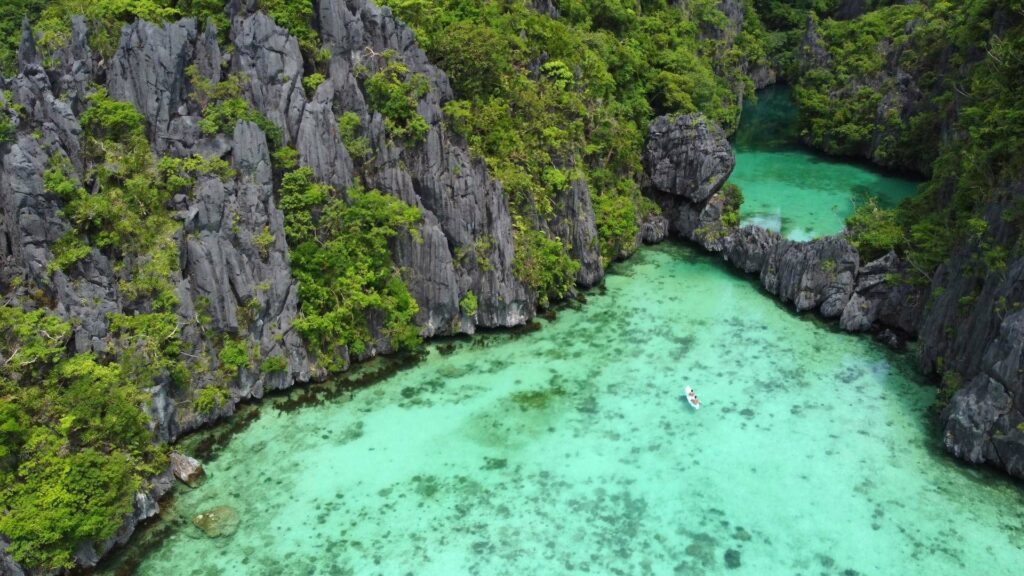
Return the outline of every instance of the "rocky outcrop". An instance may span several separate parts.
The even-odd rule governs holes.
[[[653,189],[661,193],[676,196],[692,204],[702,204],[723,186],[735,165],[735,157],[722,129],[698,113],[674,116],[660,116],[650,123],[643,158],[645,173]]]
[[[176,452],[169,453],[170,469],[175,478],[188,486],[193,487],[197,485],[205,473],[201,463],[195,458]]]
[[[358,171],[368,184],[420,208],[425,216],[420,229],[421,243],[405,237],[396,241],[395,253],[400,265],[407,269],[408,284],[421,309],[418,320],[427,336],[473,331],[475,326],[496,327],[520,324],[533,315],[534,299],[512,272],[514,249],[510,212],[500,184],[491,177],[481,161],[471,159],[463,143],[445,127],[441,104],[453,97],[446,74],[432,65],[416,43],[413,33],[388,10],[363,0],[326,0],[318,5],[324,44],[331,52],[329,94],[341,109],[358,113],[374,151]],[[418,111],[431,126],[423,142],[416,144],[396,142],[386,134],[382,115],[370,109],[361,87],[363,79],[355,73],[364,67],[370,75],[388,63],[379,55],[393,50],[413,74],[422,74],[429,82],[430,89],[418,103]],[[474,318],[467,317],[460,308],[459,301],[471,290],[480,303]],[[322,124],[336,125],[336,120],[327,119]]]
[[[871,330],[880,325],[896,330],[905,337],[915,333],[922,317],[925,298],[925,287],[907,283],[903,280],[914,275],[909,266],[892,252],[863,266],[859,271],[854,293],[843,312],[840,321],[840,328],[850,332],[862,332]]]
[[[841,316],[854,292],[859,263],[857,252],[841,237],[824,238],[808,242],[795,242],[781,238],[778,234],[755,227],[738,228],[723,219],[727,200],[719,192],[734,167],[734,156],[723,131],[696,113],[675,118],[659,117],[651,123],[645,145],[644,164],[646,177],[645,190],[661,207],[670,229],[675,235],[697,243],[711,252],[718,252],[745,272],[758,275],[764,289],[800,312],[816,311],[829,318]]]
[[[559,18],[559,12],[554,0],[532,0],[531,6],[535,10],[540,13],[556,19]]]
[[[860,268],[859,255],[844,237],[838,236],[799,242],[784,239],[779,234],[756,226],[738,227],[726,223],[727,200],[720,191],[734,164],[732,152],[723,132],[696,114],[677,117],[673,122],[664,116],[652,122],[645,146],[645,193],[659,204],[672,234],[694,242],[711,252],[716,252],[743,272],[756,275],[764,289],[799,312],[815,311],[826,318],[840,318],[842,328],[854,331],[877,331],[886,327],[897,328],[903,333],[911,333],[917,316],[906,304],[920,302],[920,294],[897,284],[885,282],[889,275],[903,273],[904,266],[893,254]]]
[[[761,284],[770,293],[777,296],[782,302],[792,304],[797,312],[818,311],[823,317],[832,318],[840,316],[851,297],[857,276],[859,261],[858,254],[842,236],[820,238],[806,242],[799,242],[783,239],[774,244],[774,249],[768,253],[760,273]]]
[[[117,53],[110,64],[107,74],[107,90],[113,98],[132,103],[146,117],[155,153],[162,154],[168,151],[173,140],[170,136],[172,119],[183,115],[187,97],[185,68],[193,61],[197,34],[195,21],[191,18],[162,26],[140,21],[123,28]]]
[[[1001,190],[982,216],[988,224],[986,236],[965,243],[936,271],[931,284],[931,298],[919,329],[919,361],[924,371],[942,378],[944,389],[954,393],[942,415],[945,445],[952,453],[973,463],[988,463],[1005,469],[1015,476],[1024,477],[1024,259],[1012,251],[1001,254],[991,246],[1011,246],[1019,241],[1019,226],[1004,216],[1024,199],[1024,179],[1020,179]]]
[[[24,570],[18,563],[14,561],[6,551],[10,543],[0,535],[0,576],[25,576]]]
[[[650,124],[643,154],[644,174],[643,186],[647,193],[659,206],[671,232],[680,237],[699,243],[706,249],[717,252],[723,248],[723,239],[729,232],[722,223],[724,198],[716,194],[722,187],[735,166],[735,159],[725,133],[722,129],[699,114],[688,114],[671,118],[667,116],[658,117]]]

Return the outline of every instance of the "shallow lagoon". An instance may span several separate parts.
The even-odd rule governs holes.
[[[606,290],[577,311],[565,310],[535,333],[493,334],[455,343],[454,352],[433,346],[423,361],[374,385],[298,409],[286,398],[263,403],[260,416],[207,463],[209,478],[198,490],[181,491],[162,526],[170,537],[147,554],[137,573],[148,575],[263,574],[797,574],[874,575],[1017,574],[1024,563],[1024,493],[1019,486],[987,472],[963,467],[940,452],[926,416],[935,391],[915,381],[909,358],[892,354],[866,339],[846,335],[782,309],[750,283],[686,247],[667,245],[642,251],[608,278]],[[189,522],[193,515],[221,504],[235,507],[243,519],[237,534],[208,540]],[[698,413],[678,398],[686,383],[694,386],[706,405]],[[314,388],[293,391],[293,398],[308,397]]]
[[[883,207],[892,208],[916,193],[918,182],[885,174],[868,166],[838,161],[800,146],[796,132],[798,112],[791,100],[789,87],[777,86],[759,92],[756,102],[745,106],[738,131],[734,139],[737,166],[729,179],[743,190],[745,201],[741,209],[741,224],[755,224],[776,231],[793,240],[804,240],[840,232],[856,206],[873,195]]]

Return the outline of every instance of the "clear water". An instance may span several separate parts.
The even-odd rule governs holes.
[[[743,189],[745,201],[741,209],[741,224],[755,224],[780,232],[789,239],[804,240],[840,232],[846,219],[858,204],[873,195],[883,207],[893,207],[916,193],[918,182],[884,174],[867,166],[841,162],[798,146],[796,133],[797,111],[792,101],[790,88],[779,86],[760,91],[756,103],[745,106],[738,131],[735,137],[736,167],[729,180]]]
[[[927,415],[935,390],[916,381],[908,357],[893,355],[865,339],[835,332],[815,320],[797,317],[775,304],[752,284],[688,248],[666,245],[642,251],[607,279],[606,292],[529,334],[492,334],[456,344],[446,356],[435,345],[423,361],[372,386],[332,397],[321,388],[294,391],[293,397],[323,394],[323,402],[285,411],[294,398],[263,403],[260,416],[207,463],[209,478],[199,489],[181,492],[163,522],[163,542],[144,556],[139,575],[283,574],[486,575],[610,574],[1019,575],[1024,562],[1024,490],[986,471],[962,467],[939,451]],[[222,504],[237,508],[243,520],[237,534],[222,539],[208,539],[190,523],[191,516]],[[694,412],[679,396],[687,383],[696,389],[705,406]]]

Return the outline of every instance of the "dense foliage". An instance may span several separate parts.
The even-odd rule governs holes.
[[[423,75],[410,73],[405,64],[399,61],[390,61],[385,67],[365,79],[365,86],[370,105],[382,114],[389,135],[414,143],[422,141],[429,129],[427,122],[417,111],[417,101],[428,93],[429,87],[427,78]]]
[[[893,95],[899,91],[894,66],[913,72],[920,79],[919,88],[927,93],[942,89],[941,84],[952,80],[930,72],[938,67],[947,26],[946,14],[933,11],[921,4],[886,7],[850,21],[821,20],[817,27],[834,65],[807,69],[800,78],[795,94],[801,108],[803,135],[807,141],[829,153],[840,155],[861,155],[870,145],[875,147],[874,158],[886,164],[911,168],[928,166],[937,154],[936,123],[939,117],[932,103],[909,118],[904,118]],[[892,63],[884,45],[899,45],[898,61]],[[882,118],[878,118],[880,106],[885,112]],[[882,103],[887,96],[893,105]]]
[[[367,191],[357,184],[341,196],[331,187],[316,183],[310,168],[296,168],[285,174],[280,187],[281,208],[285,213],[285,229],[291,252],[292,273],[299,282],[302,317],[296,321],[296,326],[316,353],[321,366],[330,371],[346,368],[345,346],[359,356],[374,345],[376,327],[394,349],[413,347],[419,342],[419,332],[412,320],[419,310],[392,258],[388,241],[399,234],[416,234],[414,226],[421,218],[419,210],[374,190]],[[370,326],[371,318],[382,318],[379,327]]]
[[[89,540],[99,542],[113,535],[132,508],[134,495],[146,478],[160,471],[165,461],[159,448],[150,441],[147,418],[140,408],[145,399],[141,382],[133,379],[132,369],[114,361],[91,354],[70,355],[67,350],[72,326],[43,310],[27,312],[17,306],[0,306],[0,513],[0,532],[11,538],[10,554],[27,565],[56,568],[72,566],[72,555],[78,543]]]
[[[574,180],[588,183],[597,215],[601,254],[606,262],[618,257],[633,243],[639,221],[653,209],[641,199],[638,186],[641,149],[648,121],[657,113],[701,111],[731,131],[738,119],[738,94],[751,93],[750,81],[740,71],[742,61],[758,62],[766,58],[759,21],[747,4],[745,29],[733,38],[726,35],[727,20],[712,0],[698,0],[674,7],[663,1],[568,0],[557,3],[562,18],[555,20],[533,10],[529,1],[385,0],[412,27],[432,60],[448,73],[457,99],[444,107],[453,129],[467,138],[473,152],[485,159],[508,193],[517,222],[517,273],[542,294],[542,302],[563,292],[579,264],[554,255],[557,241],[563,254],[569,249],[564,240],[537,232],[540,223],[548,220]]]
[[[14,68],[14,58],[18,45],[22,20],[26,16],[32,20],[33,29],[39,37],[39,47],[46,56],[66,44],[70,36],[70,20],[72,16],[83,15],[89,27],[89,44],[94,51],[105,58],[111,56],[117,48],[121,25],[140,19],[158,23],[189,16],[194,17],[201,23],[211,20],[225,38],[229,25],[224,0],[4,0],[0,5],[0,71],[8,75]],[[312,0],[258,0],[259,7],[297,38],[303,53],[312,60],[322,60],[328,56],[321,48],[319,36],[312,25],[314,12]]]
[[[886,6],[849,21],[820,20],[818,27],[829,62],[809,67],[799,75],[796,93],[807,140],[833,153],[851,154],[876,145],[876,158],[901,167],[924,169],[931,177],[921,194],[890,213],[870,204],[859,209],[849,222],[856,243],[872,255],[893,247],[904,254],[919,273],[922,281],[964,241],[976,242],[983,251],[975,270],[982,275],[1005,268],[1007,258],[1020,254],[1022,221],[1011,204],[1000,218],[1012,229],[1009,242],[991,237],[991,218],[984,213],[994,203],[1006,203],[1002,191],[1021,175],[1024,165],[1020,151],[1024,149],[1024,59],[1024,4],[1018,0],[975,0],[959,3],[932,1]],[[911,76],[924,97],[919,105],[901,109],[895,69]]]

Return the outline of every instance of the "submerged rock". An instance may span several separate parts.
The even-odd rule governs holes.
[[[233,535],[236,531],[240,523],[240,518],[236,510],[228,506],[220,506],[196,515],[193,519],[193,524],[197,527],[207,536],[211,538],[225,537]]]

